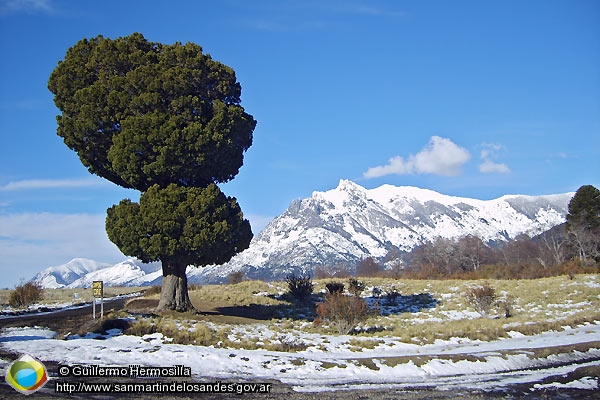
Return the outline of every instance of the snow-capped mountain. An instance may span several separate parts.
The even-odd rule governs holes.
[[[114,265],[81,258],[76,258],[63,265],[51,267],[47,268],[36,275],[32,280],[40,283],[45,288],[84,288],[91,287],[94,280],[103,280],[107,286],[138,286],[160,284],[162,276],[161,267],[160,263],[143,264],[138,260],[132,258]]]
[[[71,288],[91,287],[94,280],[103,280],[107,286],[137,286],[160,285],[162,281],[162,271],[160,263],[143,264],[137,259],[131,258],[117,264],[91,272],[72,282],[67,286]]]
[[[76,258],[63,265],[48,267],[36,275],[32,280],[40,283],[45,288],[62,288],[66,287],[71,283],[84,277],[88,274],[111,266],[111,264],[104,263],[82,258]]]
[[[387,185],[368,190],[353,182],[342,179],[337,188],[323,192],[314,192],[311,197],[293,201],[287,210],[273,220],[252,241],[249,248],[224,265],[199,268],[189,266],[187,272],[189,283],[206,283],[223,282],[231,272],[243,271],[246,277],[265,280],[282,279],[291,273],[303,274],[312,273],[317,266],[325,268],[343,265],[351,268],[366,257],[382,258],[391,250],[409,251],[419,244],[437,237],[457,238],[470,234],[478,236],[485,242],[502,242],[523,234],[534,236],[564,222],[568,211],[568,204],[574,193],[542,196],[509,195],[487,201],[443,195],[434,191],[412,187],[398,187]],[[114,265],[106,264],[84,259],[76,259],[62,266],[48,268],[34,277],[45,287],[90,287],[93,280],[103,280],[108,285],[150,285],[161,284],[161,263],[144,264],[133,258]]]
[[[32,281],[38,282],[45,288],[90,288],[93,281],[102,280],[106,286],[143,286],[162,285],[162,267],[160,262],[145,264],[133,257],[114,265],[81,258],[76,258],[63,265],[46,268],[35,276]],[[186,272],[190,283],[199,281],[196,277],[202,270],[193,266],[189,266]]]
[[[331,267],[343,264],[351,267],[366,257],[382,258],[392,249],[409,251],[419,244],[437,237],[456,238],[470,234],[478,236],[485,242],[502,242],[523,234],[534,236],[564,222],[568,209],[568,204],[574,193],[540,196],[509,195],[487,201],[443,195],[434,191],[412,187],[398,187],[387,185],[368,190],[351,181],[342,180],[337,188],[324,192],[314,192],[311,197],[293,202],[286,211],[268,224],[262,232],[254,238],[248,250],[237,255],[226,265],[204,267],[195,279],[201,282],[223,281],[228,274],[242,269],[247,277],[261,279],[281,279],[293,272],[299,274],[311,273],[316,266]]]

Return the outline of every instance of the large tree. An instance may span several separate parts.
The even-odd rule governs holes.
[[[51,74],[48,85],[59,111],[57,134],[63,138],[66,145],[77,153],[82,163],[91,172],[124,187],[138,190],[142,193],[139,204],[126,199],[108,210],[107,229],[110,238],[125,254],[138,257],[143,261],[161,260],[163,267],[163,289],[159,308],[185,310],[190,308],[185,271],[186,264],[201,265],[226,262],[237,252],[248,247],[252,233],[235,200],[222,194],[215,184],[229,181],[237,174],[243,162],[243,153],[250,147],[256,122],[240,105],[241,88],[232,69],[204,54],[201,47],[193,43],[168,45],[147,41],[139,32],[112,40],[101,36],[82,40],[70,48]]]
[[[578,189],[568,205],[569,212],[567,216],[567,229],[569,241],[576,250],[581,261],[584,263],[593,260],[600,263],[600,190],[591,185],[584,185]]]
[[[205,188],[188,188],[171,183],[165,189],[156,184],[142,194],[139,203],[126,199],[108,209],[106,223],[108,237],[126,254],[134,256],[145,262],[162,260],[163,280],[159,309],[187,310],[193,307],[188,296],[186,271],[187,265],[202,265],[227,262],[238,250],[247,248],[252,236],[249,222],[243,219],[242,213],[235,199],[226,197],[214,183]]]

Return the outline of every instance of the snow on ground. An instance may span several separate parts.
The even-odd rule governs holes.
[[[290,385],[297,391],[315,391],[394,388],[398,389],[433,388],[440,390],[503,390],[509,385],[526,384],[533,391],[564,390],[599,390],[598,377],[573,374],[570,380],[565,377],[576,369],[587,367],[600,368],[600,321],[531,336],[516,331],[524,322],[515,321],[501,325],[507,332],[508,338],[488,341],[456,338],[425,344],[400,342],[394,335],[384,336],[331,335],[311,330],[312,322],[284,320],[229,326],[225,329],[218,324],[206,321],[202,324],[215,331],[226,332],[231,343],[254,343],[259,350],[225,348],[220,341],[214,347],[174,344],[172,339],[157,333],[141,337],[121,334],[118,330],[109,331],[108,335],[89,334],[64,340],[54,339],[55,333],[45,328],[8,328],[0,332],[0,347],[15,353],[26,353],[43,361],[54,361],[67,364],[126,365],[136,364],[156,367],[178,365],[190,367],[195,378],[204,379],[277,380]],[[384,288],[386,292],[399,291],[394,301],[377,297],[375,287],[367,287],[362,295],[372,308],[376,303],[383,316],[391,315],[398,324],[424,324],[434,321],[476,320],[480,315],[460,304],[463,290],[458,286],[437,290],[429,285],[418,293],[406,292],[401,284]],[[541,292],[545,297],[525,301],[517,298],[514,308],[525,314],[553,321],[595,306],[589,303],[600,296],[596,291],[583,298],[574,296],[586,288],[598,288],[596,276],[587,276],[585,280],[561,283],[560,290],[569,290],[565,297],[551,298],[552,293]],[[296,352],[271,351],[261,347],[279,342],[290,344]],[[274,292],[282,294],[284,289],[268,284],[268,289],[252,294],[256,296],[273,296]],[[178,321],[180,329],[192,329],[194,322]],[[557,347],[582,344],[589,344],[565,350]],[[8,362],[0,360],[0,368],[5,368]],[[381,317],[378,323],[385,323],[387,317]],[[503,298],[510,293],[499,292]]]
[[[562,389],[566,388],[570,389],[574,389],[593,390],[598,388],[598,378],[586,377],[577,380],[566,383],[555,382],[547,384],[534,384],[534,390],[545,389]]]
[[[163,366],[182,365],[190,367],[195,378],[254,380],[277,380],[293,386],[296,391],[319,391],[368,388],[417,388],[499,390],[511,384],[534,383],[571,372],[577,367],[600,366],[600,349],[592,347],[586,351],[573,351],[536,357],[534,349],[600,341],[600,322],[558,332],[549,332],[533,336],[514,334],[509,338],[486,342],[455,338],[426,345],[404,344],[389,338],[379,338],[379,346],[354,352],[348,344],[356,337],[327,335],[295,331],[296,338],[310,345],[306,350],[293,353],[262,350],[250,350],[173,344],[159,332],[141,337],[120,334],[119,330],[112,330],[101,340],[96,340],[97,335],[88,335],[68,340],[55,340],[53,332],[45,328],[5,328],[0,335],[0,345],[6,350],[18,353],[26,353],[43,361],[55,361],[68,364],[129,365]],[[535,384],[534,390],[552,388],[598,389],[598,379],[593,377],[579,378],[568,383]],[[254,329],[266,338],[276,334],[260,324],[255,324]]]

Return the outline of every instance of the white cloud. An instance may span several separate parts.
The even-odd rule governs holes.
[[[509,167],[505,164],[500,163],[496,163],[488,159],[483,162],[483,163],[479,165],[479,171],[483,173],[509,173],[510,171]]]
[[[72,179],[35,179],[15,181],[7,183],[6,185],[0,186],[0,191],[13,191],[28,190],[45,189],[68,188],[76,188],[91,187],[105,185],[109,182],[99,178],[91,177],[90,178]]]
[[[432,174],[444,176],[455,176],[461,174],[461,167],[470,160],[471,156],[468,150],[455,144],[450,139],[437,136],[433,136],[425,147],[415,155],[410,155],[407,160],[401,156],[397,156],[390,159],[387,165],[370,168],[363,174],[364,178],[372,178],[395,174],[399,175],[416,173],[421,174]]]
[[[43,269],[50,266],[63,264],[76,257],[82,257],[104,262],[119,262],[126,258],[108,238],[104,227],[105,215],[79,214],[27,213],[18,214],[0,215],[0,279],[0,287],[12,287],[22,279],[28,280]]]
[[[0,14],[9,14],[22,12],[30,14],[39,13],[44,13],[49,14],[54,12],[55,10],[50,0],[0,0]]]
[[[480,153],[480,156],[483,161],[479,166],[479,171],[483,173],[511,173],[510,168],[506,164],[502,163],[498,163],[493,160],[497,158],[497,153],[504,148],[501,144],[483,143],[482,146],[483,148]]]

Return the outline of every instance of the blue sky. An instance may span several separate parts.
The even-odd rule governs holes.
[[[114,38],[140,31],[148,40],[166,43],[194,41],[209,55],[233,68],[242,86],[242,105],[259,122],[239,176],[222,187],[226,194],[237,197],[256,234],[269,219],[285,211],[290,201],[336,187],[340,179],[350,179],[370,189],[385,184],[420,186],[451,195],[488,199],[507,194],[547,194],[573,191],[587,183],[600,188],[600,2],[596,1],[252,1],[122,1],[0,0],[0,272],[0,287],[10,286],[48,266],[62,264],[77,256],[116,263],[125,257],[107,240],[103,225],[106,209],[126,197],[134,199],[139,195],[92,176],[56,134],[56,109],[46,85],[49,75],[68,48],[81,39],[101,35]]]

